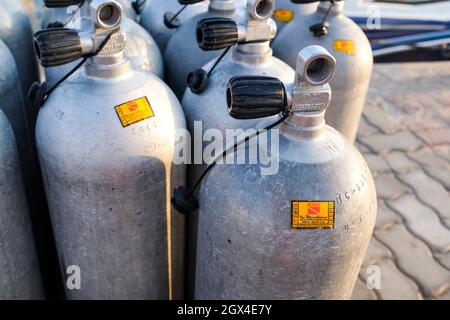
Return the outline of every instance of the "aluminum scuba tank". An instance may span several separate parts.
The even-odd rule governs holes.
[[[61,24],[69,28],[78,29],[77,24],[78,22],[74,18],[80,17],[81,13],[80,9],[86,2],[90,2],[92,0],[43,0],[44,6],[41,21],[41,28],[46,29],[52,27],[61,27]],[[122,7],[123,12],[126,17],[134,21],[137,21],[137,14],[130,0],[116,0]]]
[[[22,100],[27,97],[28,91],[33,82],[38,79],[38,70],[36,62],[34,59],[32,43],[32,29],[29,17],[18,0],[2,0],[2,10],[0,10],[0,38],[9,48],[16,62],[17,70],[22,92]]]
[[[276,35],[276,26],[271,18],[275,0],[249,0],[247,21],[240,24],[230,19],[222,18],[211,18],[200,20],[196,30],[199,48],[206,51],[215,51],[233,47],[231,54],[226,54],[219,62],[215,59],[209,62],[202,68],[190,73],[187,78],[188,89],[184,93],[182,104],[190,134],[194,134],[194,121],[202,121],[202,133],[211,128],[219,129],[225,133],[225,129],[250,128],[256,128],[258,123],[266,123],[260,120],[242,122],[229,116],[227,109],[225,96],[227,83],[232,77],[240,75],[266,75],[276,77],[286,82],[293,78],[294,70],[285,63],[277,58],[273,57],[269,42]],[[202,164],[190,169],[188,185],[194,183],[205,168]]]
[[[236,77],[230,80],[227,93],[230,115],[242,119],[254,118],[277,113],[282,113],[277,152],[278,170],[274,175],[264,175],[264,164],[217,165],[212,168],[202,185],[199,200],[199,215],[196,282],[196,299],[349,299],[374,227],[377,203],[373,179],[366,163],[355,147],[333,128],[325,124],[324,118],[331,92],[328,83],[333,71],[335,60],[324,48],[317,46],[308,46],[299,53],[294,85],[285,87],[279,79],[267,77]],[[249,149],[248,142],[244,149],[248,155]]]
[[[151,72],[161,78],[164,76],[164,65],[161,53],[157,45],[153,39],[140,25],[128,18],[124,18],[120,26],[127,36],[127,42],[126,53],[133,67],[142,70]],[[81,8],[80,21],[68,17],[64,14],[58,17],[59,20],[52,21],[52,25],[57,21],[70,21],[69,27],[75,27],[75,29],[88,30],[92,28],[93,18],[89,11],[89,0]],[[46,81],[50,83],[55,83],[71,70],[80,61],[76,61],[71,63],[59,66],[47,68],[45,69]],[[77,4],[81,4],[80,0],[46,0],[46,4],[50,5],[52,9],[63,10],[67,10],[67,3]],[[60,26],[62,24],[58,22]]]
[[[204,51],[199,48],[197,44],[195,31],[198,21],[206,18],[217,17],[228,18],[240,22],[245,20],[246,14],[246,10],[242,0],[210,0],[209,6],[207,12],[198,14],[182,24],[172,36],[167,45],[164,55],[166,70],[166,81],[173,90],[177,96],[181,99],[186,87],[186,77],[192,71],[200,68],[208,62],[220,55],[221,51]]]
[[[276,4],[274,13],[273,18],[276,21],[278,33],[280,33],[283,28],[292,21],[298,15],[303,16],[311,14],[315,12],[319,3],[318,1],[316,2],[309,3],[309,5],[301,5],[301,6],[294,4],[295,0],[276,0]]]
[[[227,83],[232,77],[240,75],[266,75],[276,77],[287,82],[294,78],[294,70],[285,63],[272,56],[272,50],[269,45],[271,39],[276,35],[276,25],[271,18],[274,6],[274,0],[249,0],[247,21],[239,25],[233,20],[222,18],[210,18],[199,21],[196,32],[200,41],[198,45],[204,50],[220,50],[238,44],[231,49],[232,53],[227,55],[217,64],[215,59],[207,64],[201,69],[193,72],[188,77],[188,88],[185,92],[182,102],[182,106],[186,116],[188,129],[192,137],[197,134],[203,135],[208,129],[219,129],[225,137],[227,129],[241,129],[246,130],[252,128],[259,129],[265,126],[267,121],[273,122],[273,118],[269,118],[264,121],[256,120],[240,121],[228,116],[225,96]],[[187,216],[187,249],[188,278],[187,282],[192,297],[193,294],[195,267],[195,253],[197,229],[197,217],[195,213]],[[188,186],[192,187],[202,174],[206,166],[203,161],[211,162],[203,159],[203,149],[200,153],[200,163],[196,162],[188,167]],[[200,128],[197,133],[195,128]],[[204,143],[203,148],[208,145]],[[210,75],[206,75],[208,70]]]
[[[44,299],[45,298],[37,256],[24,187],[14,133],[4,113],[0,109],[0,234],[1,243],[0,258],[0,300]]]
[[[358,127],[365,101],[372,72],[373,58],[370,43],[362,30],[350,19],[343,15],[344,1],[339,0],[335,2],[321,1],[317,10],[314,14],[306,16],[300,16],[283,29],[274,42],[273,46],[275,55],[292,66],[295,65],[297,52],[307,45],[316,44],[324,47],[335,55],[337,62],[336,77],[330,82],[333,92],[332,101],[327,116],[327,123],[342,133],[351,141],[355,140]],[[310,1],[306,0],[297,0],[301,3]]]
[[[180,104],[169,88],[156,76],[132,68],[125,55],[126,35],[120,28],[120,5],[114,1],[93,0],[90,5],[96,17],[93,31],[87,32],[65,29],[47,29],[35,34],[37,54],[43,67],[72,61],[84,57],[87,63],[47,96],[37,118],[36,139],[62,270],[79,268],[81,283],[79,289],[65,290],[68,299],[162,299],[182,297],[183,285],[184,233],[184,217],[170,208],[170,195],[172,184],[185,183],[185,167],[172,164],[176,130],[185,128],[185,121]]]
[[[208,1],[200,0],[182,0],[174,1],[146,0],[140,17],[140,24],[152,35],[163,54],[170,38],[179,26],[195,15],[208,11]]]

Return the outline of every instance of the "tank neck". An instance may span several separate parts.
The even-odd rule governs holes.
[[[316,2],[312,3],[297,4],[298,8],[299,7],[301,15],[310,15],[316,12],[319,4]]]
[[[118,54],[106,56],[98,56],[90,58],[87,62],[85,67],[86,73],[90,76],[100,78],[112,78],[121,76],[131,71],[132,69],[130,64],[128,60],[123,53],[118,53]]]
[[[130,67],[125,51],[126,44],[125,35],[123,32],[119,32],[111,37],[107,44],[99,54],[89,59],[86,66],[86,71],[88,75],[99,77],[113,77],[121,75],[125,72],[129,71]],[[94,47],[98,47],[101,43],[96,43]]]
[[[335,15],[333,16],[341,15],[345,12],[344,11],[345,2],[342,0],[343,1],[338,1],[334,3],[333,7],[330,12],[329,15]],[[325,14],[328,10],[330,8],[331,2],[320,2],[319,7],[318,5],[317,12],[319,12]]]
[[[231,12],[235,11],[236,8],[235,4],[235,0],[210,0],[209,7],[209,12],[214,13],[227,12]]]
[[[269,40],[264,42],[253,43],[241,44],[237,45],[234,49],[233,54],[233,59],[240,62],[251,64],[256,64],[254,65],[265,63],[269,61],[273,56],[273,52],[270,46]]]
[[[322,135],[325,131],[325,111],[309,114],[304,112],[293,112],[285,122],[281,125],[280,130],[281,133],[289,137],[300,138],[316,138]]]

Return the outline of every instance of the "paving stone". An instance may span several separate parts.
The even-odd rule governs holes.
[[[365,118],[366,117],[362,116],[360,121],[358,131],[358,136],[367,136],[371,135],[375,133],[379,133],[380,131],[375,127],[369,124],[368,123]]]
[[[401,216],[396,213],[386,206],[386,205],[383,200],[379,200],[378,203],[377,217],[375,227],[376,230],[390,227],[392,225],[398,223],[402,223],[402,219]]]
[[[450,300],[450,289],[448,290],[437,298],[437,300]]]
[[[396,260],[400,269],[416,282],[420,284],[422,288],[426,291],[427,295],[436,297],[443,293],[450,285],[450,272],[439,264],[433,257],[431,252],[428,248],[422,241],[415,237],[408,231],[404,225],[398,224],[389,229],[377,232],[377,238],[383,243],[388,246],[391,251],[395,254]]]
[[[419,165],[413,161],[403,152],[402,152],[395,151],[388,154],[384,155],[385,158],[387,163],[388,163],[392,170],[398,173],[411,171],[412,170],[419,167]]]
[[[387,112],[384,110],[383,106],[385,103],[381,97],[377,97],[379,98],[367,100],[364,110],[364,116],[367,124],[379,129],[371,134],[381,131],[386,134],[392,134],[401,129],[393,118],[389,116]]]
[[[369,243],[364,260],[362,265],[362,269],[366,269],[367,267],[371,265],[376,264],[380,261],[387,258],[392,258],[392,255],[388,248],[382,244],[374,237],[372,237]]]
[[[434,255],[436,259],[437,260],[450,271],[450,252],[446,252],[448,253],[435,253]]]
[[[449,162],[444,159],[443,158],[438,156],[429,148],[423,148],[412,152],[408,154],[408,156],[419,163],[424,166],[428,166],[438,168],[445,168],[449,170],[450,170],[449,166]]]
[[[440,156],[446,158],[449,162],[450,160],[450,145],[442,145],[438,146],[434,146],[433,148],[433,152],[434,152]]]
[[[425,167],[424,169],[426,172],[428,174],[436,180],[443,184],[447,191],[450,191],[450,169],[446,168],[430,167]]]
[[[355,285],[351,299],[354,300],[377,300],[377,297],[373,290],[369,289],[365,283],[359,279],[358,279]]]
[[[450,197],[444,186],[429,176],[425,174],[422,170],[415,170],[408,173],[398,175],[401,181],[409,185],[415,191],[417,195],[420,200],[436,210],[444,221],[450,219]]]
[[[399,270],[392,261],[388,259],[380,260],[376,265],[380,268],[380,289],[375,289],[380,298],[384,300],[419,300],[423,298],[416,283],[410,278]],[[371,274],[367,273],[365,269],[360,274],[361,277],[365,282]]]
[[[355,145],[358,150],[364,155],[369,154],[372,152],[368,147],[361,143],[357,140],[356,139]]]
[[[377,193],[378,198],[387,199],[393,199],[409,191],[409,189],[406,185],[402,183],[392,174],[381,174],[374,177]]]
[[[377,174],[381,172],[388,172],[390,171],[390,167],[386,160],[382,157],[383,156],[372,154],[370,154],[365,156],[365,158],[373,174]]]
[[[414,195],[408,194],[394,200],[388,201],[388,202],[399,214],[403,216],[408,226],[412,232],[426,242],[430,246],[433,251],[444,252],[450,251],[450,229],[449,229],[442,225],[437,214],[432,210],[417,200]]]
[[[417,135],[429,145],[443,145],[450,144],[450,128],[440,128],[438,129],[415,131]]]
[[[385,154],[391,151],[411,151],[416,149],[420,147],[423,143],[418,139],[414,135],[408,131],[402,131],[391,135],[379,134],[374,134],[370,136],[366,137],[361,137],[360,140],[364,143],[368,145],[370,149],[377,153],[381,154]]]
[[[406,122],[408,131],[409,130],[415,132],[422,131],[435,130],[445,128],[449,125],[441,118],[442,119],[436,119],[437,115],[436,115],[431,114],[426,117],[417,117],[409,119]]]

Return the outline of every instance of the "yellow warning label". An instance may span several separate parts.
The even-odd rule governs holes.
[[[354,42],[351,40],[334,40],[334,51],[336,52],[340,52],[344,53],[348,55],[355,55],[356,50]]]
[[[116,111],[124,128],[130,125],[146,119],[154,116],[154,113],[148,100],[147,97],[141,97],[143,98],[136,99],[120,105],[115,107]]]
[[[305,229],[334,229],[335,205],[334,201],[292,201],[292,228]]]
[[[285,23],[288,23],[292,21],[294,17],[294,13],[292,10],[284,9],[277,9],[276,11],[275,9],[273,16],[277,21]]]

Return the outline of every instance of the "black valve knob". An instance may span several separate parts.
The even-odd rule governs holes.
[[[85,0],[44,0],[44,3],[45,7],[50,8],[55,8],[68,7],[74,5],[78,5],[83,4]]]
[[[237,43],[238,41],[238,29],[237,24],[233,20],[225,18],[209,18],[201,20],[197,23],[196,32],[197,42],[199,47],[203,50],[208,51],[217,50],[229,47]]]
[[[35,50],[36,55],[40,63],[44,67],[51,67],[66,64],[79,59],[83,56],[81,42],[78,32],[75,30],[63,28],[57,29],[47,29],[36,32],[34,36]]]
[[[240,119],[254,119],[267,117],[279,114],[287,108],[285,87],[279,79],[271,77],[259,76],[239,76],[230,79],[227,86],[227,96],[228,112],[233,118]]]

